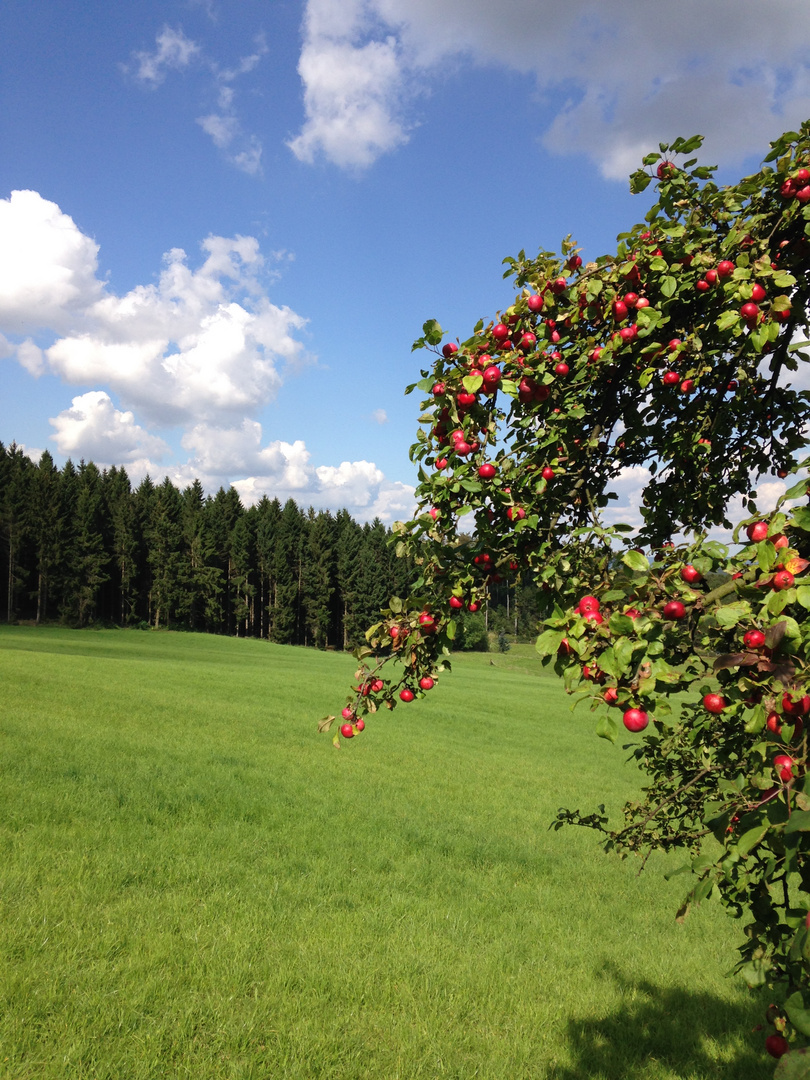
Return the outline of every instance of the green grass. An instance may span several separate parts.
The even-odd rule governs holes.
[[[18,1080],[212,1080],[486,1078],[493,1080],[759,1080],[773,1073],[762,1053],[761,1004],[723,974],[733,963],[741,929],[710,902],[679,927],[672,921],[684,880],[663,881],[661,859],[638,878],[635,865],[604,854],[594,833],[547,830],[560,805],[618,809],[639,781],[623,752],[595,738],[587,712],[571,713],[557,680],[541,675],[530,648],[456,658],[454,669],[426,699],[371,718],[365,733],[338,752],[316,729],[316,719],[342,706],[353,666],[349,656],[197,635],[0,627],[0,1077]]]

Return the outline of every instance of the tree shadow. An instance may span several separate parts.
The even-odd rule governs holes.
[[[658,1075],[697,1080],[772,1080],[776,1062],[766,1054],[764,1043],[768,1030],[754,1031],[763,1020],[764,1005],[753,997],[727,1000],[708,993],[679,987],[654,985],[651,981],[627,978],[615,964],[605,964],[596,976],[611,980],[622,995],[621,1007],[602,1017],[569,1020],[567,1042],[574,1064],[554,1070],[554,1080],[645,1080]],[[654,1072],[655,1061],[663,1068]]]

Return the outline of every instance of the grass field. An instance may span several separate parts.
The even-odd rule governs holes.
[[[725,973],[732,965],[741,929],[710,902],[677,927],[673,919],[685,880],[663,881],[661,859],[638,878],[635,865],[604,854],[590,831],[547,829],[559,805],[618,807],[639,783],[623,752],[594,737],[592,717],[570,709],[557,681],[541,674],[528,646],[500,655],[463,655],[427,699],[372,718],[364,734],[337,752],[316,730],[316,719],[343,706],[352,658],[254,641],[179,634],[2,627],[0,648],[0,1077],[18,1080],[213,1080],[485,1078],[499,1080],[761,1080],[774,1071],[762,1052],[761,1004]]]

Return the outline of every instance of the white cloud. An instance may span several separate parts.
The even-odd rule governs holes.
[[[158,283],[138,286],[121,297],[110,292],[97,277],[98,246],[80,232],[73,220],[35,192],[14,192],[9,200],[0,200],[0,329],[13,335],[40,330],[56,336],[56,341],[43,351],[32,339],[17,345],[17,359],[34,376],[47,369],[75,385],[107,387],[145,418],[164,423],[192,422],[253,413],[274,397],[281,383],[279,363],[301,363],[303,347],[296,335],[307,321],[287,307],[273,305],[263,292],[264,260],[255,237],[209,237],[202,243],[204,262],[193,270],[181,248],[168,252]]]
[[[763,148],[769,140],[810,115],[810,17],[805,0],[772,0],[765,9],[755,0],[683,0],[678,4],[639,4],[637,0],[570,0],[565,5],[545,0],[514,0],[508,5],[494,5],[488,0],[349,0],[339,5],[329,0],[308,0],[299,70],[304,87],[305,125],[288,144],[301,161],[312,161],[320,154],[342,167],[363,167],[405,142],[412,102],[432,74],[471,64],[500,66],[530,77],[537,92],[537,134],[552,152],[590,154],[606,177],[625,177],[646,151],[679,135],[706,134],[705,156],[730,165]]]
[[[44,328],[58,332],[80,320],[84,311],[102,295],[103,284],[97,277],[98,244],[80,231],[71,218],[35,191],[12,191],[10,198],[0,200],[0,324],[6,333],[23,334]]]
[[[109,396],[104,391],[93,391],[73,398],[72,406],[49,421],[55,429],[54,440],[60,452],[67,457],[84,458],[105,465],[125,463],[147,456],[160,458],[169,450],[163,440],[151,435],[136,423],[131,412],[119,412],[114,406]]]
[[[154,52],[138,51],[133,53],[133,59],[137,62],[136,79],[153,88],[158,87],[164,80],[168,70],[183,70],[201,53],[199,45],[187,38],[181,29],[173,29],[165,25],[163,30],[156,35],[156,48]]]
[[[388,416],[386,410],[379,408],[372,413],[372,418],[377,424],[382,425],[386,424],[388,421]]]

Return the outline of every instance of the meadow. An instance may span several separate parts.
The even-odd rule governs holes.
[[[679,926],[673,921],[686,878],[664,879],[665,859],[652,859],[640,877],[637,864],[602,852],[596,834],[586,830],[548,831],[558,806],[607,807],[615,812],[640,784],[623,750],[596,738],[588,711],[572,712],[558,681],[542,672],[530,645],[502,654],[462,654],[427,698],[371,718],[365,733],[338,751],[315,729],[319,718],[342,707],[353,668],[351,657],[256,641],[166,632],[1,627],[0,652],[0,1077],[10,1080],[311,1080],[417,1080],[421,1078],[525,1080],[761,1080],[774,1072],[763,1052],[762,1001],[726,973],[734,963],[742,929],[710,900]]]

